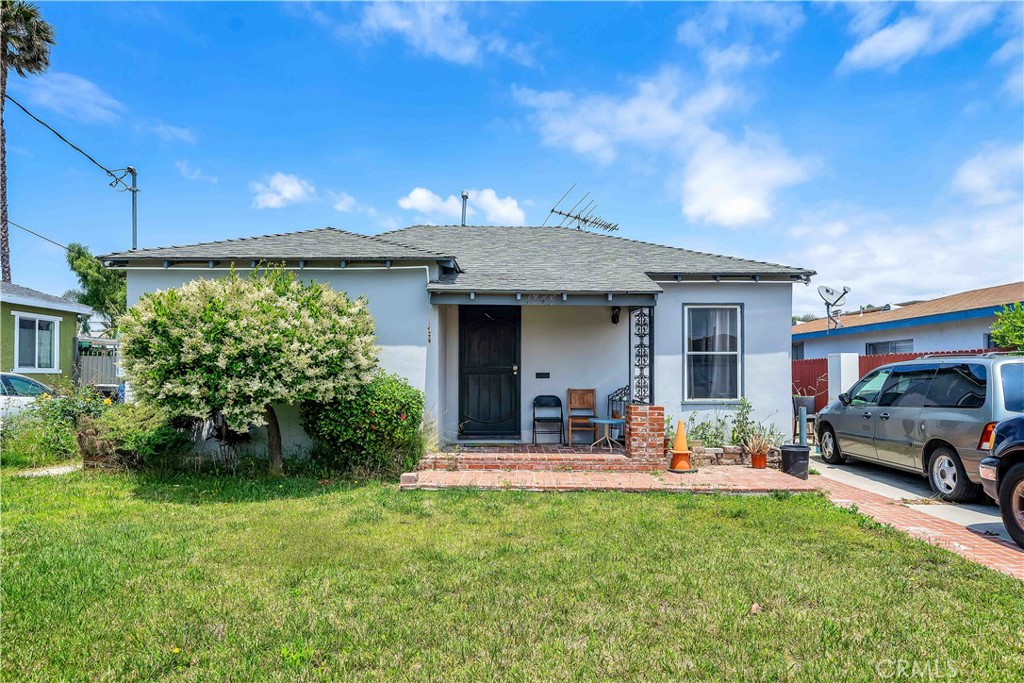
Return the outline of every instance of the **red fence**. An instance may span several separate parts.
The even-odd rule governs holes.
[[[815,358],[817,359],[796,360],[792,362],[792,373],[793,395],[815,396],[815,413],[827,404],[828,384],[828,363],[827,358]]]
[[[815,396],[815,412],[827,405],[828,385],[828,365],[827,358],[816,358],[792,361],[792,390],[794,395]],[[979,354],[993,351],[993,349],[975,349],[971,350],[870,355],[859,355],[859,372],[862,377],[872,370],[885,364],[909,360],[928,355],[956,355]]]

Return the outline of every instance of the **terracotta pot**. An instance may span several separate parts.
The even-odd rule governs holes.
[[[755,453],[751,455],[751,464],[752,468],[757,469],[765,469],[767,466],[767,453]]]

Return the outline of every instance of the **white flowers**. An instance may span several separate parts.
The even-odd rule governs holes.
[[[377,356],[373,320],[363,300],[353,300],[321,283],[304,284],[278,269],[243,278],[234,273],[220,280],[197,279],[176,289],[147,294],[120,320],[122,366],[138,400],[155,402],[172,413],[204,419],[219,411],[233,430],[244,431],[251,425],[262,425],[265,407],[272,402],[322,401],[351,396],[372,376]]]

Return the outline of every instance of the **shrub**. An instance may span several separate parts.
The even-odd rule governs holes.
[[[372,474],[394,475],[412,469],[422,455],[424,444],[422,421],[425,395],[397,376],[380,372],[350,399],[326,403],[306,402],[301,405],[301,417],[306,430],[316,443],[318,457],[337,469],[361,471]]]
[[[719,448],[726,445],[730,434],[728,419],[716,413],[713,418],[698,421],[696,413],[692,413],[687,419],[687,436],[690,441],[699,442],[705,447],[712,448]]]
[[[200,420],[222,420],[234,432],[246,432],[250,426],[266,425],[272,472],[283,472],[281,435],[271,403],[326,402],[350,399],[375,371],[377,350],[374,341],[374,323],[364,299],[353,300],[323,283],[302,283],[285,270],[273,269],[242,277],[234,273],[217,280],[197,279],[174,289],[146,294],[119,321],[122,366],[137,399],[151,403],[175,417],[188,416]]]
[[[757,429],[757,423],[751,419],[751,415],[753,407],[751,402],[745,397],[741,398],[732,421],[732,429],[730,439],[730,444],[739,446],[744,444],[747,440]]]
[[[117,404],[98,417],[83,416],[79,426],[78,443],[84,459],[122,467],[145,467],[166,468],[177,464],[179,457],[192,451],[194,443],[191,433],[175,427],[168,416],[155,407],[144,404]]]
[[[99,415],[112,403],[92,388],[57,387],[54,395],[43,394],[20,412],[5,421],[1,435],[4,465],[14,467],[37,467],[69,459],[77,455],[76,428],[79,419],[85,416],[94,417]]]
[[[1016,303],[1011,306],[1004,306],[1002,311],[996,313],[996,320],[991,329],[991,339],[998,347],[1024,351],[1024,306],[1020,303]]]

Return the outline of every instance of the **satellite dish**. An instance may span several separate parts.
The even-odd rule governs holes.
[[[843,287],[841,292],[827,286],[822,285],[817,288],[818,293],[829,307],[841,305],[845,300],[846,295],[851,291],[849,287]]]
[[[831,330],[842,326],[841,317],[842,311],[837,307],[845,302],[847,294],[851,291],[849,287],[844,286],[841,291],[824,285],[818,287],[817,291],[826,304],[826,315],[827,319],[826,334]]]

